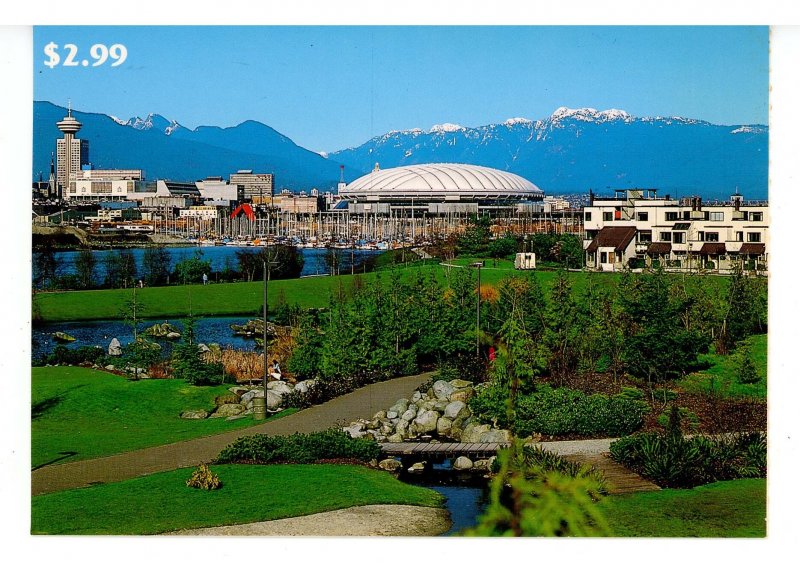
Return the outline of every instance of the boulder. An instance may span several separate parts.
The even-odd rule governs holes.
[[[275,381],[268,383],[267,387],[269,390],[282,395],[292,393],[294,390],[292,386],[284,382],[280,381]]]
[[[462,418],[469,414],[470,411],[465,403],[461,401],[455,401],[450,403],[445,407],[444,412],[444,416],[453,420],[458,418]]]
[[[438,413],[432,410],[426,410],[428,411],[423,411],[414,419],[413,423],[415,432],[420,433],[424,433],[431,432],[436,430],[439,417]]]
[[[143,334],[153,337],[159,337],[170,338],[169,335],[172,334],[175,339],[180,338],[181,335],[177,327],[165,321],[163,324],[156,324],[144,330]]]
[[[206,419],[209,415],[207,411],[201,410],[188,410],[181,413],[180,417],[183,419]]]
[[[473,388],[467,387],[468,388],[457,389],[450,395],[449,400],[452,401],[459,401],[466,402],[474,396],[475,392]]]
[[[447,437],[451,436],[450,435],[452,424],[452,419],[445,417],[440,417],[437,422],[436,429],[437,434],[441,436]]]
[[[394,426],[395,432],[403,437],[408,437],[408,429],[410,422],[404,419],[400,419]]]
[[[386,418],[387,414],[386,411],[380,410],[382,411],[378,411],[373,417],[374,419],[378,420]]]
[[[392,411],[398,414],[396,415],[401,415],[406,412],[409,406],[409,399],[400,399],[391,407],[389,409],[390,413]]]
[[[422,395],[419,391],[415,391],[412,396],[411,398],[411,402],[415,403],[422,399]]]
[[[481,436],[490,430],[490,425],[471,423],[463,429],[463,432],[461,436],[461,443],[481,443]]]
[[[223,404],[217,408],[213,414],[209,418],[226,417],[237,415],[243,413],[246,409],[244,405],[240,404],[235,404],[231,403],[229,404]]]
[[[203,343],[198,343],[200,344],[197,344],[198,351],[201,353],[209,352],[211,350],[210,349],[207,345]]]
[[[255,397],[263,397],[263,390],[252,389],[254,390],[246,390],[241,396],[240,402],[243,404],[249,405]]]
[[[276,410],[281,406],[283,401],[282,396],[278,393],[272,390],[268,390],[266,394],[266,403],[268,410]]]
[[[451,393],[457,389],[451,385],[451,384],[443,380],[439,380],[434,383],[432,389],[435,397],[440,400],[447,400]]]
[[[388,459],[384,459],[378,463],[378,468],[387,471],[392,472],[396,471],[402,467],[402,463],[398,460],[392,458]]]
[[[230,421],[240,419],[245,417],[245,412],[242,413],[237,415],[233,415],[226,418],[226,421]]]
[[[396,419],[399,417],[397,412],[393,410],[391,410],[387,412],[386,418],[387,418],[390,420]]]
[[[386,437],[386,441],[389,442],[394,443],[398,443],[403,442],[403,438],[401,434],[397,433],[394,433]]]
[[[480,460],[476,460],[473,464],[473,469],[477,471],[485,472],[489,472],[491,467],[491,463],[492,463],[490,459],[482,459]]]
[[[447,400],[438,400],[434,402],[432,409],[435,410],[440,413],[443,413],[449,403]]]
[[[64,343],[76,341],[76,338],[64,332],[59,331],[52,334],[53,338],[55,341]]]
[[[409,407],[409,409],[404,412],[401,417],[404,420],[409,421],[413,420],[416,416],[416,410],[411,410],[413,409]]]
[[[175,340],[180,339],[181,335],[180,333],[176,332],[170,332],[165,335],[166,339],[171,340]]]
[[[412,465],[412,466],[408,468],[408,472],[411,473],[422,473],[425,469],[425,463],[427,462],[417,462]]]
[[[481,443],[487,443],[510,444],[511,440],[511,433],[507,430],[490,430],[480,434],[478,442]]]
[[[307,393],[309,389],[308,382],[306,381],[298,381],[294,386],[295,391],[299,392],[300,393]]]
[[[252,390],[250,388],[241,386],[234,386],[229,388],[228,387],[228,391],[237,395],[242,396],[250,390]]]
[[[463,456],[459,456],[453,463],[453,469],[458,470],[469,470],[473,468],[473,462],[467,457]]]
[[[108,356],[122,356],[122,350],[120,341],[115,337],[111,341],[108,348]]]
[[[234,334],[246,337],[262,339],[263,338],[264,326],[263,319],[258,319],[256,320],[250,320],[243,324],[230,324],[230,327]],[[267,338],[273,338],[277,335],[276,326],[272,323],[268,321],[266,330],[267,334]]]
[[[473,386],[473,382],[460,379],[456,379],[449,381],[450,385],[457,389],[461,389],[471,387]]]
[[[108,371],[113,371],[116,369],[115,365],[111,364],[104,366],[104,369]]]

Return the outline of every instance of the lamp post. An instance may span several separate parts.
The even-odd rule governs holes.
[[[484,262],[476,262],[469,265],[477,269],[477,298],[476,321],[476,357],[480,357],[480,324],[481,286],[480,269],[484,266]]]
[[[265,251],[266,256],[262,259],[263,267],[264,288],[263,291],[263,328],[262,332],[263,352],[263,381],[265,404],[266,405],[267,388],[268,380],[268,364],[267,341],[267,326],[268,304],[268,285],[270,273],[270,268],[278,264],[275,260],[267,260],[268,250],[268,246]]]

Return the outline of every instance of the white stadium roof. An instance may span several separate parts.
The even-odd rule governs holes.
[[[543,192],[529,181],[517,175],[491,168],[466,164],[440,163],[405,166],[376,171],[355,180],[339,192],[344,198],[373,200],[388,199],[409,199],[413,198],[451,200],[492,199],[540,200],[543,196]]]

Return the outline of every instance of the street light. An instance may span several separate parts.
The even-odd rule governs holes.
[[[262,332],[263,360],[263,381],[265,404],[266,404],[268,376],[267,332],[268,296],[268,285],[270,272],[269,269],[273,266],[277,266],[279,263],[275,261],[268,261],[266,256],[262,259],[263,265],[264,290],[263,295],[263,328]],[[268,255],[268,246],[264,251]]]
[[[475,262],[469,265],[477,269],[477,299],[476,322],[476,357],[480,357],[480,320],[481,288],[480,269],[484,266],[484,262]]]

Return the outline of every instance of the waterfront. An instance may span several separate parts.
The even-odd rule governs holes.
[[[188,259],[199,253],[201,260],[211,262],[212,282],[214,274],[227,270],[238,271],[237,252],[245,251],[255,253],[262,249],[256,247],[236,246],[217,246],[213,247],[187,246],[172,246],[163,248],[170,256],[170,272],[174,271],[175,265],[182,260]],[[383,252],[378,250],[309,248],[297,249],[303,255],[304,263],[300,277],[331,274],[331,268],[326,257],[333,250],[338,254],[339,268],[340,273],[350,272],[353,265],[357,271],[365,261]],[[127,250],[132,253],[138,271],[141,271],[143,257],[146,248],[136,247],[137,248],[94,250],[92,252],[96,260],[95,275],[96,280],[103,281],[105,274],[105,267],[108,255],[111,251]],[[54,254],[59,267],[59,275],[63,276],[75,274],[79,251],[59,251]]]

